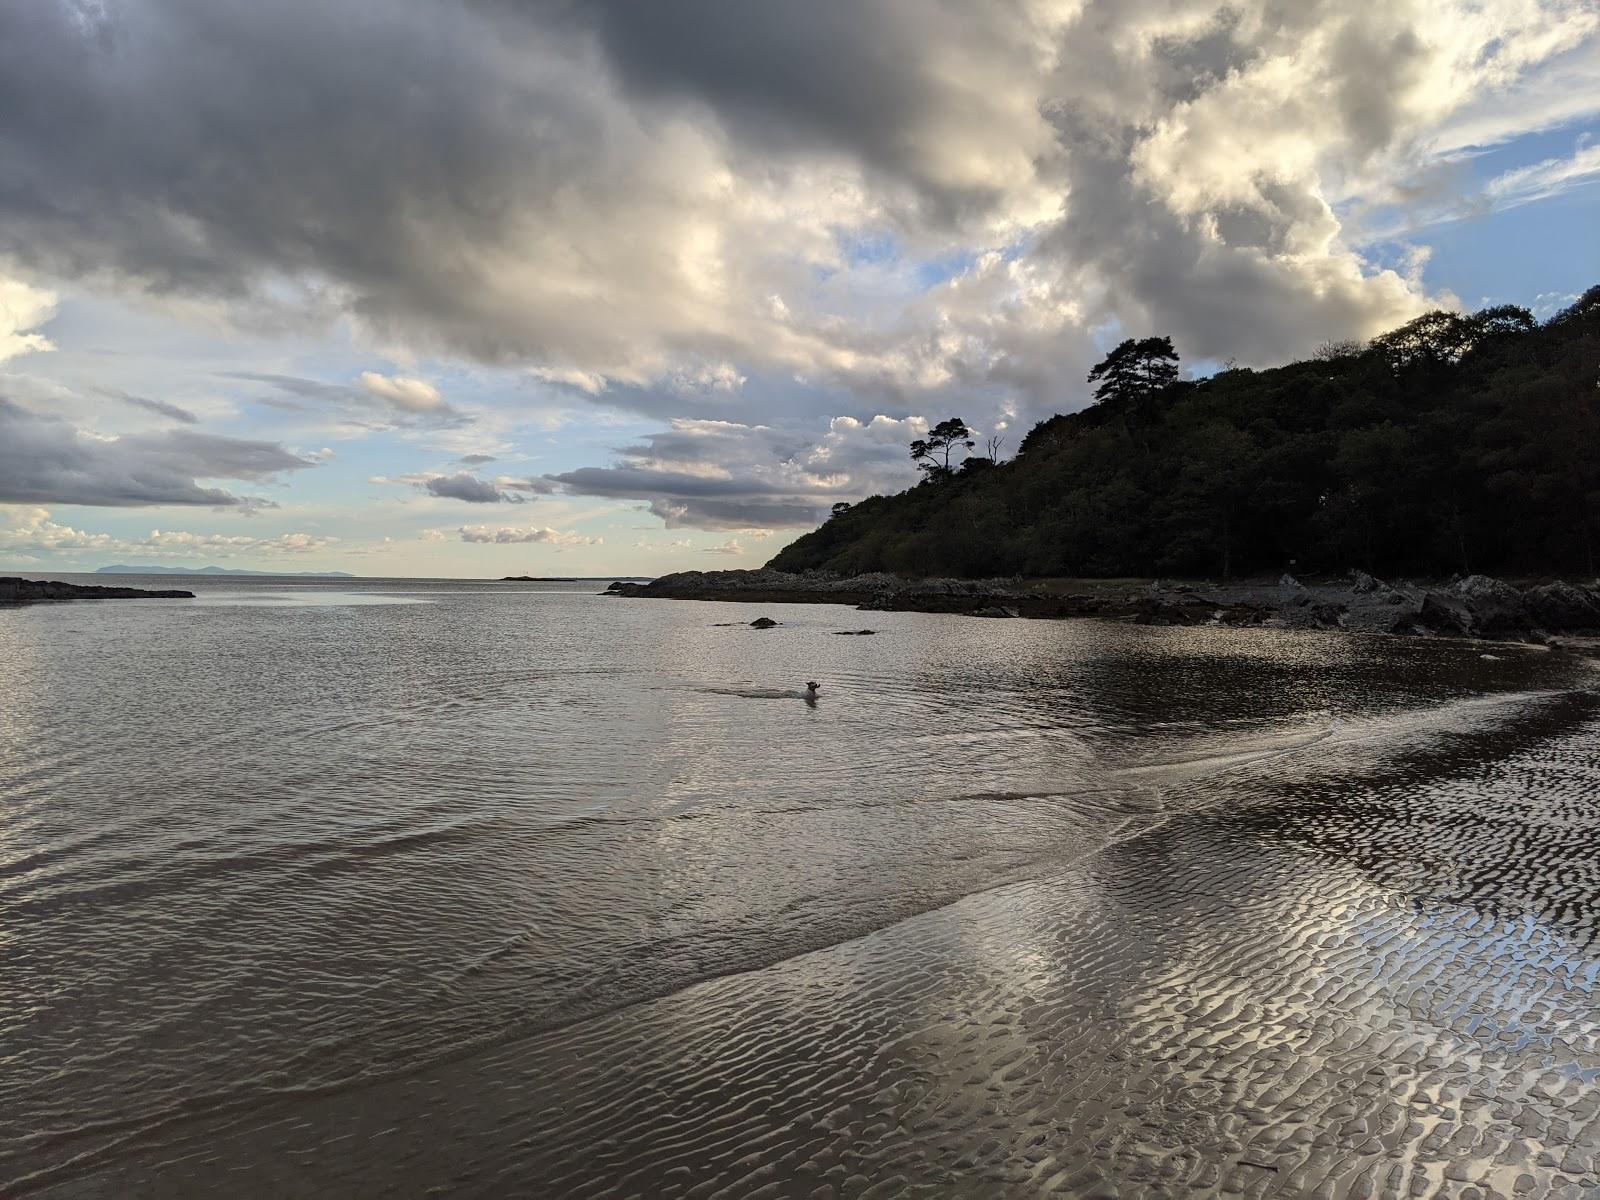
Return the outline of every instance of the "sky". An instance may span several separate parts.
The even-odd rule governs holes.
[[[375,576],[632,575],[759,565],[839,503],[913,484],[906,443],[951,414],[1012,451],[1035,421],[1088,403],[1084,374],[1122,336],[1170,335],[1190,371],[1286,362],[1330,341],[1369,337],[1427,310],[1518,303],[1548,317],[1600,279],[1600,7],[1591,0],[812,0],[804,2],[573,0],[37,0],[0,6],[0,573],[86,570],[113,563],[346,571]]]

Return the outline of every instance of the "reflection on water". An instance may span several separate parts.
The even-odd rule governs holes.
[[[939,1192],[1139,1176],[1152,1188],[1214,1185],[1253,1149],[1311,1186],[1373,1179],[1354,1131],[1325,1144],[1261,1132],[1295,1097],[1272,1080],[1297,1076],[1329,1106],[1385,1052],[1437,1055],[1460,1017],[1418,994],[1475,996],[1477,1020],[1547,1049],[1560,1036],[1573,1071],[1600,1070],[1569,992],[1592,966],[1595,842],[1592,672],[1561,655],[1451,643],[874,613],[877,638],[836,638],[840,609],[613,600],[576,585],[194,583],[197,602],[52,606],[0,612],[0,1057],[0,1181],[67,1188],[100,1171],[108,1190],[206,1193],[237,1169],[284,1193],[563,1179],[558,1195],[685,1190],[705,1179],[738,1196],[742,1169],[827,1183],[905,1175]],[[1391,1092],[1335,1122],[1368,1131],[1410,1184],[1427,1138],[1386,1134]],[[1449,982],[1514,960],[1525,983],[1500,998]],[[839,1177],[819,1145],[862,1143]],[[769,613],[782,636],[751,636],[742,622]],[[1503,1170],[1504,1148],[1480,1153],[1485,1177]],[[427,1134],[449,1110],[448,1153]],[[1532,1069],[1480,1054],[1475,1070]],[[1426,1129],[1460,1129],[1460,1104]]]

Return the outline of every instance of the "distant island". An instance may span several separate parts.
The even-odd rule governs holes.
[[[0,605],[15,605],[44,602],[58,602],[78,600],[195,598],[194,593],[184,590],[150,590],[125,587],[114,587],[31,580],[14,577],[0,578]]]
[[[331,578],[348,579],[357,578],[353,574],[341,571],[319,572],[285,572],[224,568],[213,565],[202,567],[185,567],[117,564],[100,567],[93,574],[171,575],[196,576],[267,576],[305,578]]]
[[[580,582],[575,577],[538,577],[525,575],[501,577],[501,581],[540,582]]]

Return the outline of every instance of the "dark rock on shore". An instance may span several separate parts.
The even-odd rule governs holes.
[[[155,598],[194,598],[194,593],[184,590],[153,590],[114,586],[84,585],[46,581],[36,581],[13,577],[0,578],[0,604],[12,604],[90,599]]]
[[[824,571],[793,573],[765,569],[677,573],[646,584],[616,584],[609,591],[614,595],[760,603],[804,602],[853,604],[861,610],[946,612],[989,617],[1065,618],[1090,616],[1149,625],[1259,625],[1397,635],[1429,635],[1540,641],[1555,633],[1600,633],[1600,584],[1550,583],[1525,588],[1477,574],[1434,588],[1405,581],[1388,583],[1362,571],[1338,582],[1305,583],[1287,574],[1272,582],[1164,586],[1158,581],[1137,589],[1085,582],[1075,590],[1053,589],[1019,580],[907,579],[883,573],[843,576]]]
[[[749,623],[750,627],[760,629],[765,629],[775,627],[780,623],[770,617],[759,617]]]

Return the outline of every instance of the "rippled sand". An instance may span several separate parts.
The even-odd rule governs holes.
[[[9,860],[3,895],[14,979],[44,963],[25,922],[82,944],[50,962],[74,993],[30,985],[31,1008],[7,1024],[11,1137],[0,1168],[12,1191],[62,1195],[1012,1196],[1017,1195],[1595,1196],[1600,1193],[1600,701],[1583,666],[1531,654],[1484,665],[1473,647],[1394,648],[1335,639],[1264,644],[1227,631],[1066,631],[1045,661],[1011,623],[1005,670],[952,655],[936,687],[886,693],[869,709],[858,682],[834,669],[835,696],[798,719],[840,722],[816,745],[767,722],[776,705],[664,675],[628,695],[679,706],[723,776],[693,797],[688,759],[644,802],[590,793],[580,808],[519,813],[510,797],[389,816],[387,834],[322,811],[321,831],[238,852],[233,867],[102,880],[89,895],[79,844]],[[948,764],[944,777],[908,772],[897,744],[869,774],[874,742],[921,728],[916,770]],[[299,930],[334,897],[369,932]],[[883,642],[941,636],[945,620],[898,613]],[[10,800],[37,803],[50,784],[12,781]],[[964,695],[1002,715],[955,722]],[[718,758],[723,736],[769,756]],[[157,929],[116,928],[129,904]],[[507,697],[484,679],[477,714]],[[95,946],[91,918],[113,926]],[[188,973],[186,946],[209,970]]]

